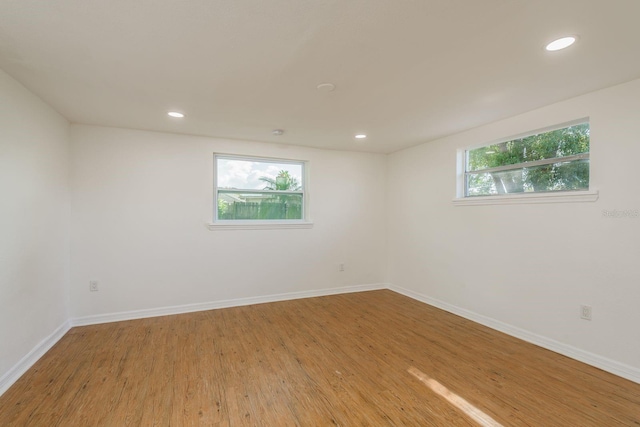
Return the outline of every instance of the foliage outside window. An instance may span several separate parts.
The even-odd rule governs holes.
[[[215,155],[215,185],[216,221],[300,221],[305,218],[304,207],[305,198],[304,189],[304,162],[296,161]]]
[[[588,123],[581,123],[554,130],[465,151],[465,197],[498,195],[516,193],[548,192],[557,191],[589,190],[589,155],[590,129]]]

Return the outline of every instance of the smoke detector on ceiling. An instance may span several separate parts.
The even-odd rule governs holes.
[[[317,88],[318,90],[324,92],[330,92],[335,90],[335,85],[331,83],[322,83],[317,86]]]

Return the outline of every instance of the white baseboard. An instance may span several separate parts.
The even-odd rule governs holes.
[[[72,326],[81,326],[152,317],[188,313],[193,312],[257,304],[314,297],[367,291],[385,289],[389,286],[385,284],[371,284],[369,285],[359,285],[319,290],[304,291],[253,297],[208,302],[156,308],[87,316],[75,318],[71,320]]]
[[[68,319],[48,336],[39,343],[14,366],[0,378],[0,396],[7,390],[32,366],[68,332],[71,327],[71,323]]]
[[[433,306],[496,330],[571,358],[640,384],[640,369],[607,358],[554,340],[476,313],[404,288],[390,285],[389,289],[419,301]]]

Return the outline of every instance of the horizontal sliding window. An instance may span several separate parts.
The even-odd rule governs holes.
[[[215,180],[214,184],[216,205],[214,222],[226,222],[253,221],[258,222],[299,222],[305,219],[305,193],[304,188],[305,162],[280,159],[271,159],[215,155]]]
[[[504,195],[502,194],[585,190],[589,190],[589,154],[590,132],[589,123],[579,123],[570,126],[472,149],[465,151],[464,197]]]

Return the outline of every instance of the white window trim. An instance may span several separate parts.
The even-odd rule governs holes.
[[[243,155],[220,153],[214,153],[213,160],[213,189],[212,193],[213,197],[213,220],[206,224],[207,228],[212,231],[221,230],[264,230],[287,229],[307,229],[313,227],[313,223],[309,217],[309,185],[308,166],[309,162],[307,160],[265,157],[259,156]],[[278,163],[302,164],[303,182],[302,181],[303,205],[303,219],[299,220],[219,220],[217,217],[218,212],[217,207],[217,196],[218,192],[217,181],[217,159],[219,158]]]
[[[514,193],[506,195],[490,196],[476,196],[460,198],[455,198],[452,202],[454,206],[468,206],[491,205],[524,204],[564,203],[589,202],[594,202],[598,200],[599,196],[598,190],[578,190],[574,191],[541,192],[537,193]]]
[[[270,221],[272,222],[256,221],[243,221],[239,220],[237,221],[219,221],[215,223],[211,223],[207,224],[208,229],[212,231],[219,230],[267,230],[290,229],[308,229],[313,227],[313,222],[308,221],[286,222]]]
[[[454,206],[508,205],[511,204],[531,204],[564,203],[594,202],[598,200],[599,196],[599,191],[591,187],[587,190],[561,191],[522,193],[513,193],[490,196],[465,196],[466,151],[486,146],[500,143],[526,137],[531,135],[548,132],[583,123],[590,123],[589,117],[586,117],[574,120],[505,138],[501,138],[492,142],[474,145],[462,149],[458,149],[456,162],[457,166],[456,177],[456,198],[452,200]],[[591,162],[591,169],[594,163]]]

